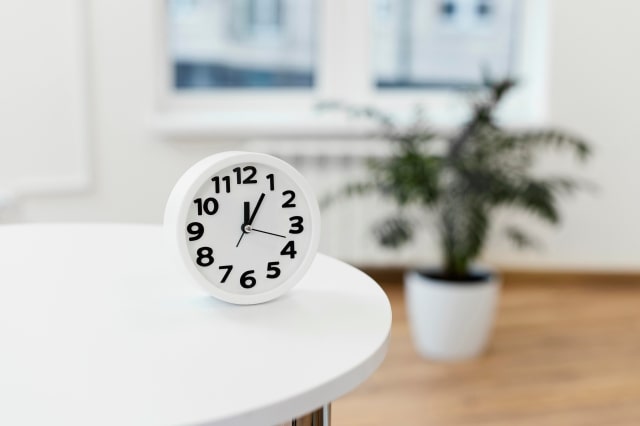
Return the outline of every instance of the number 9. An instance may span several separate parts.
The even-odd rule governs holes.
[[[199,239],[203,236],[204,232],[204,227],[201,223],[197,222],[190,222],[187,227],[187,232],[193,236],[188,238],[189,241],[195,241]]]

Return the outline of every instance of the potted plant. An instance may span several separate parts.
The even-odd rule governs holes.
[[[491,330],[501,282],[495,271],[473,265],[485,246],[489,231],[494,225],[496,211],[506,208],[523,210],[549,224],[557,224],[560,218],[558,203],[559,198],[580,188],[578,180],[564,176],[541,176],[534,171],[535,153],[543,148],[559,148],[571,150],[582,161],[590,155],[589,145],[580,138],[556,129],[516,130],[501,127],[495,117],[496,109],[515,83],[508,79],[497,82],[486,82],[482,90],[473,96],[471,117],[462,126],[450,133],[441,133],[430,128],[420,116],[410,125],[402,127],[382,111],[369,107],[359,108],[333,103],[323,107],[341,108],[351,114],[374,120],[382,130],[379,136],[391,143],[392,151],[388,157],[371,160],[368,164],[369,177],[364,181],[350,183],[337,193],[329,197],[328,202],[338,196],[351,196],[375,191],[392,200],[398,207],[397,211],[376,226],[375,235],[381,244],[388,247],[397,247],[409,241],[418,229],[428,223],[434,224],[437,231],[442,260],[438,267],[410,270],[405,273],[405,294],[412,335],[417,350],[425,357],[444,360],[466,359],[480,354],[485,347]],[[520,249],[535,243],[521,228],[505,226],[505,234]]]

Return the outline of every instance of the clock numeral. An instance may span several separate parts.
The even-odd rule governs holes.
[[[254,184],[258,182],[254,178],[257,173],[257,169],[253,166],[246,166],[242,168],[237,167],[232,170],[236,175],[236,184]],[[242,171],[250,173],[249,175],[242,180]]]
[[[292,259],[296,257],[297,252],[295,249],[294,241],[292,240],[287,242],[287,243],[281,251],[280,254],[284,256],[289,255]]]
[[[218,210],[219,205],[217,200],[212,197],[204,199],[198,198],[194,200],[194,204],[196,204],[197,208],[197,213],[199,216],[203,214],[210,215],[214,215]]]
[[[213,249],[209,247],[202,247],[197,250],[197,257],[196,262],[199,266],[204,267],[209,266],[214,263]]]
[[[272,279],[276,278],[280,276],[281,272],[280,268],[278,268],[279,262],[277,261],[273,261],[275,262],[268,262],[267,266],[267,270],[268,274],[267,273],[266,278]]]
[[[214,189],[216,193],[220,193],[221,189],[220,190],[221,182],[224,184],[226,193],[230,193],[231,189],[231,180],[229,176],[224,176],[221,178],[218,176],[216,176],[211,179],[214,183]]]
[[[293,216],[288,219],[293,223],[291,223],[291,227],[289,231],[290,234],[298,234],[303,232],[304,228],[302,224],[304,219],[300,216]]]
[[[256,280],[252,275],[255,271],[253,270],[248,270],[243,273],[240,278],[240,285],[244,288],[249,289],[255,286],[257,281]]]
[[[274,174],[269,174],[265,177],[269,180],[269,187],[271,191],[274,191],[275,189],[275,179]]]
[[[219,267],[220,270],[225,270],[225,272],[221,280],[221,283],[225,283],[225,282],[229,276],[233,268],[233,265],[224,265]]]
[[[296,195],[294,191],[290,190],[287,190],[282,193],[283,196],[288,197],[289,197],[282,205],[283,208],[292,208],[297,206],[293,203],[293,199],[294,201]]]
[[[197,222],[192,222],[188,224],[187,228],[187,232],[192,236],[187,239],[190,241],[195,241],[199,239],[203,236],[204,232],[204,227],[201,223]]]

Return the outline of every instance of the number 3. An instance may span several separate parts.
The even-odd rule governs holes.
[[[289,219],[291,223],[291,227],[289,231],[290,234],[298,234],[302,232],[303,232],[304,228],[302,224],[304,219],[300,216],[294,216],[289,218]]]

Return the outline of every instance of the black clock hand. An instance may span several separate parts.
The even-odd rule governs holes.
[[[241,235],[236,245],[236,249],[238,247],[242,239],[246,232],[243,231],[241,234]]]
[[[244,204],[244,214],[242,226],[242,232],[240,237],[236,245],[236,249],[238,247],[242,240],[244,236],[247,232],[244,228],[248,225],[250,218],[250,203],[245,201]]]
[[[243,205],[244,209],[244,215],[242,227],[242,233],[236,245],[236,249],[241,242],[245,234],[251,231],[251,225],[260,207],[265,196],[265,193],[261,193],[261,194],[255,208],[250,215],[250,203],[245,201]],[[256,231],[259,232],[265,232],[263,231]]]
[[[250,203],[246,201],[244,203],[244,214],[243,225],[251,224],[250,223]]]
[[[283,238],[286,238],[286,236],[274,233],[261,230],[254,228],[253,228],[250,230],[257,232],[271,235]]]
[[[247,223],[244,224],[246,225],[250,225],[252,224],[259,209],[261,205],[261,204],[265,197],[265,193],[261,193],[261,194],[258,201],[256,206],[251,215]]]

